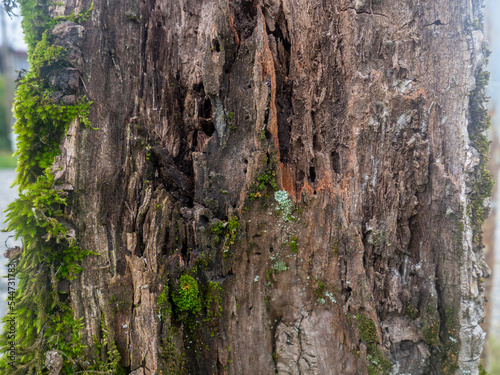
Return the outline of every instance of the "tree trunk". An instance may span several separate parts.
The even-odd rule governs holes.
[[[52,170],[58,190],[66,190],[65,224],[74,229],[79,248],[100,254],[84,257],[81,270],[71,282],[59,279],[59,294],[81,322],[80,333],[86,357],[63,355],[75,372],[89,369],[101,360],[109,373],[164,374],[477,374],[483,344],[484,280],[489,271],[483,260],[481,226],[488,208],[482,203],[491,188],[485,154],[483,97],[486,74],[481,70],[488,53],[483,41],[481,0],[404,1],[388,0],[240,0],[114,1],[94,0],[89,18],[77,26],[71,18],[49,30],[52,42],[68,50],[69,69],[79,69],[78,93],[92,101],[89,118],[94,130],[72,120]],[[51,17],[86,11],[92,1],[69,0],[49,9]],[[52,74],[40,69],[58,89],[71,86],[69,75]],[[45,345],[43,351],[66,352],[62,345]],[[64,89],[63,103],[70,102],[72,93]],[[26,10],[32,0],[23,0]]]

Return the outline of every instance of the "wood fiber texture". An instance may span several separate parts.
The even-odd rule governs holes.
[[[480,1],[463,0],[402,1],[390,0],[229,0],[115,1],[93,0],[94,10],[85,24],[82,76],[86,96],[94,102],[89,119],[97,131],[72,124],[58,162],[64,169],[63,181],[74,186],[70,204],[81,247],[101,254],[84,260],[84,270],[70,285],[75,315],[84,319],[84,342],[91,346],[99,335],[102,313],[121,354],[121,364],[132,374],[434,374],[477,373],[484,335],[479,325],[484,314],[483,280],[488,274],[480,247],[473,246],[469,196],[475,185],[479,155],[469,142],[469,93],[475,88],[475,74],[484,62],[483,34],[472,25],[480,16]],[[198,282],[202,311],[182,311],[175,301],[180,275],[188,273]],[[157,299],[167,285],[170,315],[161,317]],[[63,12],[90,6],[90,1],[67,1]]]

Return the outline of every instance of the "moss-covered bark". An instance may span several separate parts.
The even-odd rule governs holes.
[[[46,374],[45,353],[61,353],[64,373],[100,371],[137,374],[386,374],[393,373],[434,374],[477,373],[484,335],[479,325],[485,308],[481,280],[488,272],[482,257],[481,226],[488,210],[483,205],[492,187],[485,167],[487,144],[482,133],[489,121],[483,107],[486,51],[482,38],[480,1],[400,2],[392,1],[238,1],[182,0],[175,2],[97,1],[54,3],[24,0],[22,6],[33,68],[19,90],[18,132],[22,134],[18,182],[25,195],[11,207],[11,227],[20,231],[25,243],[18,270],[25,283],[18,290],[19,333],[39,325],[17,349],[32,351],[25,364]],[[27,292],[39,285],[45,285],[43,300]],[[24,232],[15,221],[30,220]],[[32,304],[23,311],[22,300]]]

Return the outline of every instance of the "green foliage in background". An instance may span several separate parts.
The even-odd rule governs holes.
[[[8,102],[5,78],[3,75],[0,75],[0,152],[8,153],[12,150],[9,136],[10,134],[10,111],[8,107]],[[2,166],[0,162],[0,169]]]
[[[3,169],[12,169],[16,168],[17,164],[17,158],[13,156],[12,152],[8,151],[0,151],[0,170]]]

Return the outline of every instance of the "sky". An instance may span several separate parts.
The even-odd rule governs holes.
[[[7,25],[6,26],[6,31],[7,39],[11,47],[17,50],[25,50],[28,48],[24,42],[24,37],[22,32],[21,23],[21,18],[13,16],[12,19],[8,16],[5,13],[2,6],[0,6],[3,17],[5,17]],[[3,39],[2,31],[0,27],[0,41]],[[16,13],[19,14],[19,9],[16,9]]]

